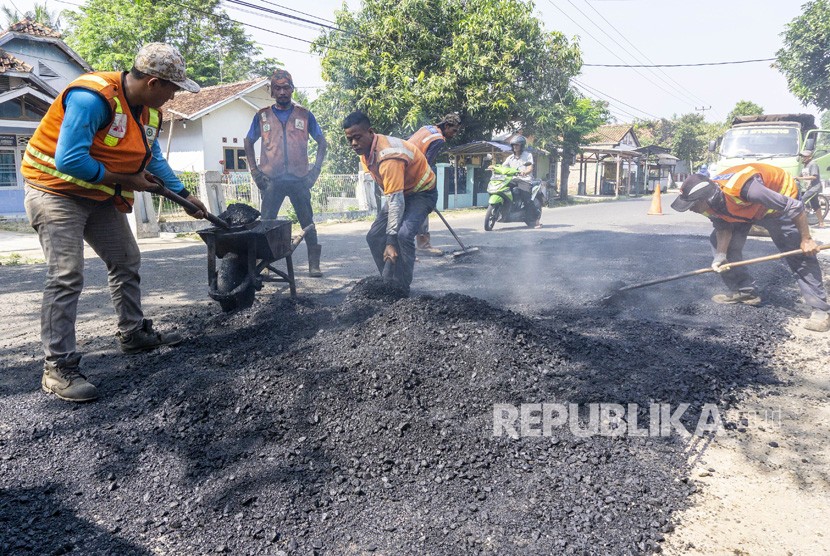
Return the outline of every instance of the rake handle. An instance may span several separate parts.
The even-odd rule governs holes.
[[[461,246],[462,250],[466,251],[467,249],[461,241],[460,239],[449,224],[441,212],[437,208],[433,208],[434,212],[438,215],[455,239],[459,244]]]
[[[627,291],[658,284],[716,271],[710,267],[706,267],[697,270],[670,276],[620,288],[616,291]],[[804,252],[800,249],[789,251],[771,255],[725,264],[720,267],[724,272],[735,268],[768,261],[777,260],[790,256],[801,254]],[[830,249],[830,244],[819,246],[819,250]]]

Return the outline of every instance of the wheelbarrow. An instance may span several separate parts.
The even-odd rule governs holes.
[[[247,224],[226,229],[215,227],[204,229],[197,232],[208,247],[208,268],[209,296],[219,302],[224,312],[250,307],[253,303],[255,291],[261,290],[264,282],[288,283],[291,297],[296,296],[296,287],[293,267],[292,254],[302,241],[306,232],[314,225],[309,226],[298,236],[292,239],[291,235],[292,223],[287,219],[271,220],[258,220]],[[277,268],[274,263],[284,259],[286,267],[285,271]],[[266,268],[271,272],[261,275]],[[217,257],[220,261],[217,268]]]
[[[216,226],[196,231],[208,247],[208,268],[209,296],[219,302],[224,312],[250,307],[253,303],[255,291],[262,289],[264,281],[288,283],[291,296],[296,296],[296,287],[293,268],[292,254],[307,233],[314,225],[308,225],[293,241],[291,235],[292,223],[289,219],[257,220],[245,224],[233,225],[210,213],[206,213],[204,217]],[[153,192],[170,199],[193,214],[199,210],[193,203],[166,188],[160,178],[152,176],[152,180],[160,186]],[[286,271],[278,270],[273,264],[282,259],[286,260]],[[274,275],[260,276],[267,267]],[[217,269],[217,257],[220,261]]]

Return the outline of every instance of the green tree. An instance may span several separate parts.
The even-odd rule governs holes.
[[[830,110],[823,112],[820,117],[820,124],[822,129],[830,129]]]
[[[580,71],[581,58],[577,43],[568,40],[560,33],[547,33],[533,13],[533,3],[509,0],[364,0],[360,11],[343,10],[336,12],[337,30],[324,33],[314,44],[315,51],[322,54],[322,70],[327,86],[312,106],[330,136],[329,164],[341,172],[355,171],[357,160],[346,144],[339,124],[347,113],[358,108],[366,112],[379,132],[406,137],[423,124],[433,122],[446,112],[457,111],[462,117],[465,129],[456,142],[488,138],[494,130],[519,129],[536,137],[537,143],[551,146],[561,140],[565,119],[576,106],[577,97],[570,93],[569,80]]]
[[[221,8],[219,0],[183,0],[179,2],[164,2],[153,0],[88,0],[79,10],[64,12],[68,23],[66,42],[98,70],[126,70],[130,68],[135,55],[142,45],[151,42],[166,42],[177,47],[186,60],[190,77],[204,86],[245,79],[261,74],[267,68],[272,69],[280,63],[273,59],[257,60],[262,51],[246,35],[240,23],[230,20]]]
[[[4,4],[0,9],[0,13],[3,17],[5,21],[5,27],[7,28],[11,25],[26,18],[44,25],[56,31],[60,31],[61,27],[61,12],[49,10],[48,6],[48,2],[39,3],[35,2],[33,5],[33,9],[21,14],[15,7],[10,7]]]
[[[735,117],[739,116],[758,115],[762,115],[764,111],[763,107],[747,100],[739,100],[728,115],[726,121],[727,126],[731,125]]]
[[[777,53],[777,60],[775,64],[785,76],[790,91],[806,105],[811,104],[825,110],[830,108],[830,66],[827,55],[830,50],[830,0],[810,0],[802,6],[803,13],[785,26],[785,31],[781,34],[783,38],[783,46]]]
[[[709,130],[702,114],[690,113],[680,117],[677,121],[674,135],[672,139],[672,148],[673,154],[679,158],[688,162],[690,170],[696,168],[698,162],[704,160],[708,142],[707,138]]]

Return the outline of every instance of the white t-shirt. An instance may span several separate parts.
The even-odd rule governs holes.
[[[518,157],[514,154],[511,154],[505,161],[503,165],[511,168],[518,169],[522,171],[526,170],[526,164],[528,161],[532,165],[534,162],[532,154],[525,149]]]

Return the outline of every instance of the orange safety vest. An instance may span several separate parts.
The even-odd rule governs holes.
[[[380,163],[389,160],[401,160],[405,163],[404,178],[404,196],[424,191],[428,191],[435,188],[436,184],[435,174],[429,166],[423,153],[416,148],[414,144],[396,137],[376,134],[372,147],[369,158],[361,154],[361,162],[373,177],[376,182],[385,190],[379,171]]]
[[[269,176],[281,176],[289,174],[299,178],[305,177],[309,173],[308,146],[309,133],[308,129],[309,111],[300,105],[292,104],[292,110],[285,125],[274,113],[271,106],[259,110],[258,115],[260,119],[260,134],[262,141],[259,169]]]
[[[28,143],[21,167],[21,172],[30,186],[41,191],[60,195],[80,197],[100,201],[112,200],[120,212],[131,212],[134,196],[132,190],[123,190],[118,186],[90,183],[59,171],[56,167],[55,157],[59,133],[65,114],[64,104],[67,93],[74,88],[84,88],[98,93],[110,105],[112,117],[108,125],[96,133],[90,148],[90,156],[103,164],[108,172],[133,174],[144,170],[152,155],[152,146],[158,135],[163,115],[157,109],[144,107],[139,122],[135,119],[125,96],[121,72],[99,72],[82,75],[68,85],[64,91],[52,104]]]
[[[445,140],[440,128],[433,125],[429,125],[421,127],[407,140],[413,144],[425,155],[430,146],[435,142],[439,140]]]
[[[744,185],[755,176],[759,176],[766,187],[787,197],[796,198],[798,193],[797,183],[789,173],[778,167],[762,163],[751,163],[738,165],[725,169],[718,175],[711,178],[720,188],[724,195],[726,215],[720,211],[716,211],[716,216],[728,222],[756,222],[777,211],[756,203],[752,203],[742,199],[741,194]]]

